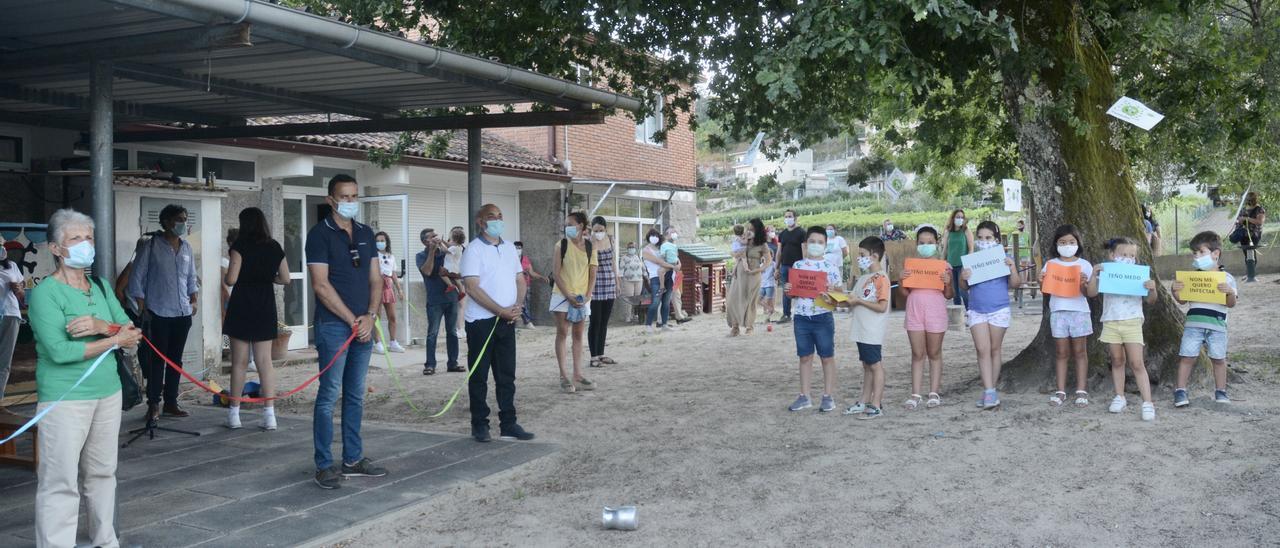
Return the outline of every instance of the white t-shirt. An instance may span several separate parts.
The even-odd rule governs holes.
[[[10,287],[11,282],[20,284],[24,282],[24,278],[16,262],[10,260],[10,265],[8,269],[0,270],[0,316],[5,316],[20,317],[20,313],[19,304],[16,295]]]
[[[1103,312],[1101,318],[1102,322],[1127,320],[1132,319],[1143,319],[1144,315],[1142,303],[1143,298],[1138,296],[1113,294],[1104,294],[1103,303]]]
[[[826,261],[838,268],[842,268],[844,260],[843,250],[847,249],[848,245],[845,239],[841,236],[837,235],[829,240],[827,246],[827,250],[825,254]]]
[[[1088,301],[1083,292],[1079,295],[1071,298],[1060,297],[1055,295],[1050,295],[1050,312],[1063,311],[1073,311],[1090,312]],[[1093,268],[1090,262],[1082,258],[1078,258],[1074,261],[1064,261],[1059,258],[1053,258],[1048,261],[1041,271],[1042,278],[1047,269],[1047,265],[1051,263],[1067,266],[1076,266],[1080,268],[1082,281],[1090,279],[1093,274]]]
[[[380,253],[378,254],[381,275],[385,277],[390,277],[394,276],[396,269],[397,261],[395,256],[389,253]]]
[[[464,252],[464,246],[458,245],[454,245],[447,248],[448,254],[444,257],[443,267],[451,273],[460,273],[460,265]]]
[[[852,338],[855,342],[878,345],[883,344],[890,307],[886,307],[885,312],[876,312],[864,306],[853,306]],[[882,298],[889,299],[890,285],[887,277],[881,272],[862,274],[856,281],[850,298],[870,302],[877,302]]]
[[[490,243],[482,238],[477,238],[464,250],[460,263],[460,273],[463,278],[478,278],[480,287],[500,308],[514,306],[518,297],[517,278],[523,277],[523,270],[517,250],[511,242],[503,241],[496,245]],[[496,315],[477,303],[476,299],[466,299],[465,321],[471,322],[492,318]]]

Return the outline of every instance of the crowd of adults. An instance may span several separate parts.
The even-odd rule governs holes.
[[[160,230],[140,239],[132,259],[113,284],[87,274],[94,263],[94,220],[71,209],[58,210],[48,221],[49,249],[57,267],[26,296],[21,274],[0,246],[0,387],[6,382],[20,316],[18,299],[27,297],[31,328],[36,338],[38,411],[45,412],[38,437],[37,543],[52,546],[74,545],[82,494],[93,545],[116,545],[114,525],[117,447],[123,404],[115,350],[136,348],[145,337],[159,352],[138,351],[146,383],[144,422],[151,428],[163,417],[188,416],[177,400],[183,347],[200,302],[194,255],[187,240],[187,211],[173,204],[160,211]],[[460,360],[460,339],[465,337],[473,373],[468,382],[471,434],[477,442],[491,441],[488,378],[494,376],[500,437],[517,441],[535,438],[517,422],[515,395],[517,326],[534,327],[528,299],[533,283],[549,283],[560,386],[565,393],[596,389],[583,368],[617,364],[607,353],[608,321],[620,298],[629,316],[646,288],[651,298],[644,316],[645,331],[670,330],[680,314],[678,231],[650,229],[641,247],[630,242],[620,251],[605,219],[574,212],[565,217],[549,276],[536,271],[520,243],[506,240],[502,209],[488,203],[473,218],[479,235],[468,244],[462,227],[452,227],[446,237],[429,227],[421,231],[416,264],[425,281],[427,328],[425,375],[437,372],[437,338],[444,327],[448,372],[467,372]],[[340,174],[329,181],[326,201],[333,211],[308,231],[304,253],[316,301],[315,342],[322,371],[313,410],[315,484],[336,490],[344,478],[384,476],[389,472],[364,455],[361,427],[366,376],[372,352],[404,352],[394,337],[384,347],[374,341],[375,319],[386,313],[392,335],[398,322],[393,304],[403,297],[389,236],[358,221],[358,181]],[[263,211],[252,207],[240,212],[221,282],[226,289],[223,333],[229,338],[233,367],[226,427],[240,429],[239,402],[251,362],[259,374],[264,405],[260,428],[276,429],[271,344],[278,334],[273,286],[291,283],[283,249],[272,237]],[[731,336],[752,333],[760,306],[771,323],[778,288],[786,284],[790,267],[804,256],[818,256],[795,211],[786,210],[781,231],[754,218],[735,232],[733,284],[728,292],[726,315]],[[1254,280],[1265,210],[1250,192],[1230,238],[1243,248],[1250,282]],[[962,208],[950,214],[935,253],[961,272],[960,257],[975,251],[974,235]],[[849,244],[828,224],[824,260],[841,268],[850,258]],[[331,454],[333,414],[340,401],[342,451],[340,462]],[[1151,246],[1159,246],[1159,225],[1146,207],[1142,213]],[[907,235],[886,218],[878,236],[885,241],[904,240]],[[780,322],[791,322],[792,298],[783,294]],[[967,304],[966,285],[956,280],[955,304]]]

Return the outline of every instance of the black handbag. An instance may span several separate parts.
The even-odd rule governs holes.
[[[117,371],[121,385],[122,411],[128,411],[143,401],[143,394],[140,381],[140,371],[133,356],[128,355],[123,349],[115,349],[115,354],[117,365]],[[94,283],[104,294],[104,298],[108,295],[100,278],[90,276]]]

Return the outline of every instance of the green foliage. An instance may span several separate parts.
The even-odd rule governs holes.
[[[752,193],[758,202],[763,203],[770,203],[780,198],[780,187],[775,174],[767,174],[758,178],[756,185],[752,188]]]

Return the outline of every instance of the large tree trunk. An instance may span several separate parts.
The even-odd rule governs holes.
[[[1005,11],[1015,17],[1022,45],[1021,53],[1007,52],[1002,58],[1003,98],[1017,133],[1020,166],[1031,190],[1039,241],[1035,243],[1043,257],[1049,257],[1054,231],[1060,224],[1074,224],[1083,236],[1081,255],[1095,264],[1106,261],[1105,242],[1115,236],[1129,236],[1140,242],[1140,263],[1151,264],[1151,251],[1146,243],[1139,206],[1127,159],[1111,130],[1141,131],[1133,127],[1121,127],[1104,113],[1116,97],[1109,62],[1076,1],[1055,0],[1036,3],[1033,9],[1020,2],[1005,2]],[[1170,294],[1161,285],[1158,302],[1145,307],[1146,362],[1153,384],[1174,382],[1183,318]],[[1050,335],[1047,298],[1040,328],[1034,340],[1005,367],[1005,385],[1030,385],[1045,389],[1053,384],[1054,341]],[[1090,385],[1109,388],[1109,359],[1104,345],[1097,342],[1101,329],[1102,296],[1091,300],[1095,333],[1089,340]],[[1069,124],[1068,113],[1082,123]],[[1048,55],[1037,61],[1036,54]]]

